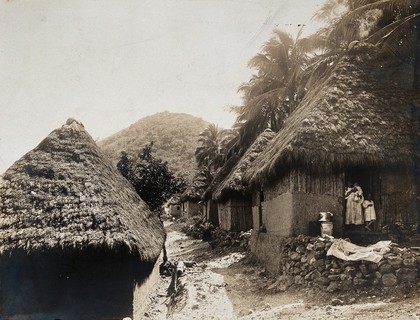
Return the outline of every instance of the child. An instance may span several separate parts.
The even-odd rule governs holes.
[[[372,195],[370,193],[364,201],[363,200],[362,206],[364,210],[364,216],[366,225],[365,226],[366,229],[371,230],[369,227],[376,219],[376,215],[374,207],[374,203],[372,199]]]

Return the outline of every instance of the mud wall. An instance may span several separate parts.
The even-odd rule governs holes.
[[[159,258],[154,265],[144,266],[144,269],[147,269],[148,267],[152,268],[150,272],[151,272],[149,276],[142,280],[135,282],[134,290],[133,305],[133,320],[141,320],[145,318],[144,313],[148,304],[148,299],[149,295],[158,283],[160,278],[159,266],[163,259]]]
[[[182,203],[182,216],[187,217],[189,217],[199,215],[202,213],[202,206],[196,202],[188,200]]]
[[[150,268],[143,268],[132,255],[108,254],[91,250],[87,252],[82,252],[54,250],[43,253],[28,253],[18,250],[9,255],[3,255],[0,259],[1,280],[0,297],[0,318],[14,320],[63,319],[67,320],[102,319],[120,319],[133,316],[133,286],[136,281],[140,283],[147,277],[151,270]]]

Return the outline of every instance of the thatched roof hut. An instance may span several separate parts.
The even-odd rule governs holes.
[[[217,185],[213,193],[213,197],[215,200],[222,201],[231,194],[237,194],[242,195],[246,194],[249,190],[248,186],[244,185],[243,176],[246,170],[250,167],[252,163],[257,157],[264,149],[269,142],[276,135],[271,129],[267,129],[262,133],[261,133],[251,146],[248,149],[242,157],[236,164],[227,176],[222,182]]]
[[[85,130],[83,125],[70,118],[66,124],[52,132],[33,150],[29,152],[16,162],[5,172],[0,185],[0,253],[21,249],[29,253],[53,249],[68,248],[76,250],[98,247],[113,250],[124,250],[136,255],[144,262],[154,262],[160,254],[165,237],[164,229],[157,216],[153,215],[131,186],[104,156],[91,137]]]
[[[204,192],[211,182],[213,178],[209,171],[207,170],[201,170],[194,177],[192,182],[181,195],[179,199],[181,203],[187,200],[190,200],[199,202],[201,199],[201,197]]]
[[[419,149],[416,150],[414,133],[418,134],[418,123],[413,123],[412,110],[419,107],[419,97],[412,88],[413,71],[412,66],[392,57],[380,55],[373,46],[358,45],[341,59],[329,77],[309,92],[298,108],[286,121],[283,128],[254,162],[244,176],[246,181],[254,183],[270,182],[285,173],[291,168],[301,167],[315,171],[322,171],[359,165],[370,166],[412,166],[418,158]]]
[[[240,158],[235,154],[229,158],[223,166],[219,170],[212,181],[211,182],[208,187],[204,192],[202,196],[202,199],[206,201],[212,198],[213,197],[213,193],[221,182],[226,178]]]

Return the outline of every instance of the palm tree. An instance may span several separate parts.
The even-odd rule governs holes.
[[[223,165],[225,157],[225,151],[224,144],[228,141],[227,137],[231,130],[220,129],[214,124],[210,124],[204,131],[200,133],[200,137],[198,141],[201,145],[196,148],[195,155],[197,164],[199,168],[205,168],[209,170],[209,172],[214,172]]]
[[[265,43],[261,52],[251,59],[248,66],[257,71],[248,82],[243,84],[239,87],[239,91],[243,93],[243,105],[236,109],[237,115],[236,123],[240,125],[239,130],[239,138],[238,142],[242,149],[246,149],[254,141],[257,136],[267,128],[271,128],[275,132],[279,131],[283,125],[284,121],[296,107],[305,92],[300,89],[300,76],[305,65],[306,55],[300,44],[300,40],[293,40],[291,36],[280,30],[274,30],[274,36]]]
[[[417,71],[420,66],[419,51],[416,55],[415,50],[420,51],[415,42],[419,43],[419,37],[416,33],[420,27],[420,1],[416,0],[329,0],[314,17],[328,23],[327,27],[321,29],[309,39],[308,43],[312,45],[312,49],[319,52],[308,63],[306,74],[311,74],[313,82],[317,81],[330,70],[343,54],[360,42],[374,45],[387,54],[391,54],[407,62],[415,64]],[[339,6],[346,9],[339,15],[334,14]],[[418,81],[418,73],[416,73],[414,82]]]

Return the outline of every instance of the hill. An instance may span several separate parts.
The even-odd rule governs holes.
[[[116,165],[119,160],[121,151],[126,151],[132,156],[136,156],[147,143],[154,141],[153,152],[154,156],[168,162],[168,166],[176,175],[185,179],[187,183],[191,183],[193,177],[197,171],[194,154],[196,148],[198,144],[199,133],[203,131],[209,124],[209,123],[197,117],[182,113],[171,113],[166,111],[145,117],[139,120],[125,129],[98,142],[99,147],[111,158],[112,162]]]

